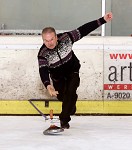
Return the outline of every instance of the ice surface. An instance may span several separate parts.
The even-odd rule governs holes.
[[[132,150],[132,116],[73,116],[70,125],[70,129],[67,129],[59,135],[43,135],[43,131],[51,125],[50,121],[46,121],[40,116],[0,116],[0,150]]]

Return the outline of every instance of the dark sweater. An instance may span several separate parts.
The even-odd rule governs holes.
[[[91,32],[99,27],[106,22],[104,19],[105,18],[100,18],[100,19],[92,21],[83,25],[76,29],[71,31],[58,34],[57,35],[58,39],[58,43],[56,47],[55,48],[51,50],[46,47],[44,43],[42,46],[38,54],[39,70],[40,76],[42,81],[46,88],[50,84],[50,80],[49,75],[54,80],[58,80],[63,77],[67,77],[70,73],[75,72],[79,72],[80,66],[79,60],[77,58],[74,53],[72,49],[73,43],[79,40],[90,33]]]

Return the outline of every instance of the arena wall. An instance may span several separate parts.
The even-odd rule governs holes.
[[[73,50],[80,60],[81,65],[80,74],[81,81],[77,93],[78,93],[77,112],[79,114],[131,114],[132,112],[130,107],[132,98],[131,94],[132,86],[131,82],[132,80],[132,63],[131,65],[132,37],[86,37],[81,40],[75,43],[73,47]],[[61,109],[61,103],[50,97],[47,92],[40,79],[38,68],[37,54],[43,42],[42,41],[41,36],[1,36],[0,41],[0,103],[1,107],[0,114],[37,114],[37,113],[28,102],[29,99],[35,99],[38,106],[43,109],[46,99],[48,102],[48,107],[46,107],[44,111],[47,113],[52,106],[56,112],[54,113],[59,113]],[[43,102],[38,100],[45,100]]]

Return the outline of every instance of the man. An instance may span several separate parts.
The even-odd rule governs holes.
[[[62,128],[66,128],[68,129],[70,127],[69,122],[71,119],[70,115],[73,115],[76,111],[76,102],[78,97],[76,93],[76,91],[79,85],[80,81],[79,73],[80,65],[78,58],[75,55],[72,49],[73,44],[94,30],[99,27],[103,24],[108,22],[112,20],[112,14],[111,12],[106,14],[101,18],[85,24],[76,29],[71,31],[58,34],[57,35],[55,29],[51,27],[47,27],[43,29],[42,34],[43,44],[38,54],[39,70],[41,79],[43,83],[47,89],[50,95],[53,96],[57,97],[59,101],[62,101],[62,111],[59,116],[60,120],[60,123]],[[52,84],[51,85],[50,79],[52,80]]]

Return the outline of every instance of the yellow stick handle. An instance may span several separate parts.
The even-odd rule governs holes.
[[[50,113],[50,119],[53,119],[53,110],[51,108]]]

